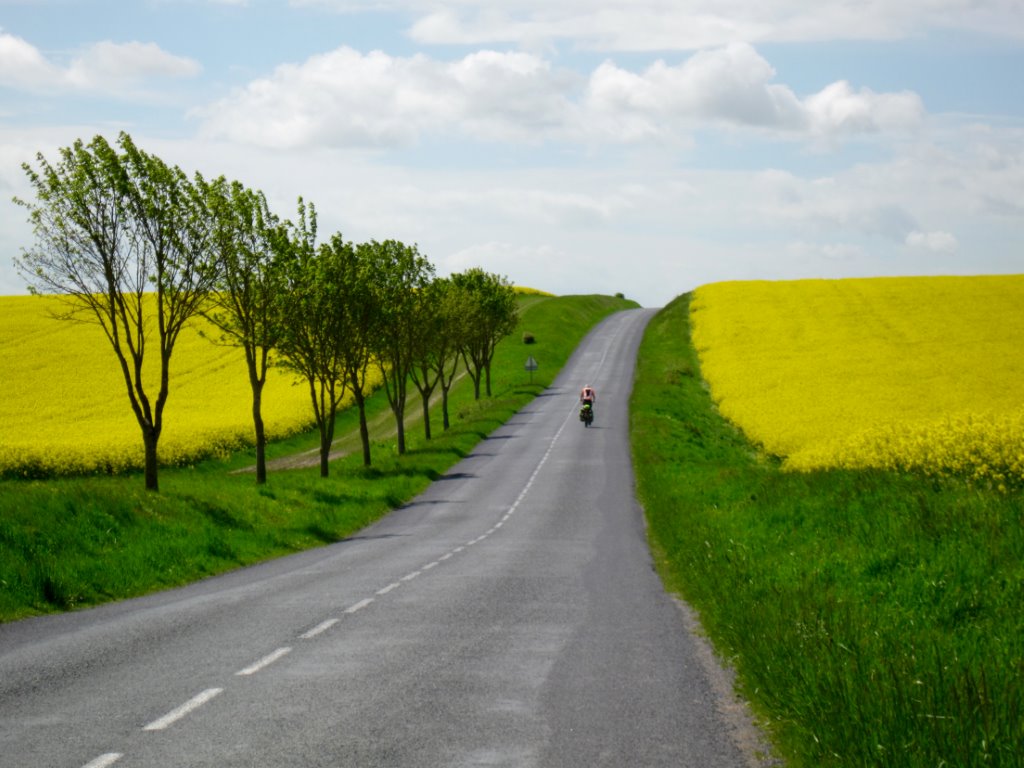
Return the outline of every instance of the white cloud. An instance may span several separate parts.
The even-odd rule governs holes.
[[[542,280],[545,285],[558,285],[561,291],[565,286],[571,286],[574,273],[579,269],[577,260],[568,254],[548,244],[533,245],[494,241],[485,241],[472,244],[440,259],[438,269],[441,274],[449,274],[484,265],[487,270],[510,277],[516,284],[546,290],[541,284],[533,285],[522,282],[524,275],[528,279]]]
[[[203,134],[267,146],[294,147],[311,145],[340,146],[408,145],[416,142],[423,133],[462,133],[488,139],[530,139],[542,135],[563,118],[569,75],[554,72],[546,61],[528,53],[481,51],[449,63],[419,55],[401,59],[376,51],[364,55],[347,47],[310,58],[301,65],[280,65],[269,78],[257,80],[223,100],[194,112],[203,119]]]
[[[91,46],[74,59],[66,73],[66,80],[76,87],[88,90],[115,91],[121,88],[154,78],[190,78],[199,74],[201,66],[194,60],[169,54],[153,43],[134,42],[119,44],[104,40]]]
[[[744,125],[796,128],[804,121],[799,101],[787,87],[769,83],[775,73],[770,64],[748,45],[736,44],[722,49],[699,52],[678,66],[670,66],[660,59],[640,74],[634,74],[606,61],[595,70],[590,79],[587,96],[587,107],[599,114],[631,115],[648,123],[652,133],[667,120],[683,120],[691,123],[708,120]]]
[[[587,97],[591,112],[611,116],[627,127],[622,136],[628,138],[658,135],[674,123],[688,125],[708,121],[722,124],[808,134],[819,139],[834,140],[839,136],[917,129],[925,113],[920,97],[910,92],[877,94],[867,88],[855,93],[847,82],[837,82],[801,101],[789,87],[771,82],[776,74],[772,66],[749,45],[740,43],[714,50],[698,52],[675,68],[658,61],[637,75],[606,61],[591,75]]]
[[[953,234],[943,231],[934,231],[924,232],[915,230],[906,235],[906,244],[910,247],[937,253],[950,254],[956,253],[959,245],[957,239]]]
[[[887,93],[879,94],[865,88],[855,93],[849,83],[840,80],[806,99],[805,107],[813,133],[822,136],[857,133],[874,133],[882,131],[914,129],[920,124],[924,116],[924,106],[919,96],[911,92]]]
[[[344,47],[297,64],[281,65],[268,77],[253,82],[228,97],[194,112],[202,121],[203,135],[275,147],[412,145],[426,136],[462,136],[477,140],[535,142],[550,140],[626,143],[655,138],[678,145],[690,142],[689,132],[705,123],[777,132],[829,141],[845,135],[914,129],[925,113],[919,98],[913,93],[880,94],[864,89],[856,93],[847,83],[837,83],[801,102],[789,87],[772,82],[776,71],[748,44],[735,44],[719,49],[698,52],[675,67],[658,60],[638,74],[605,60],[584,81],[535,54],[481,50],[449,63],[420,54],[402,59],[377,51],[366,54]]]
[[[23,39],[0,31],[0,84],[8,87],[22,89],[32,89],[51,86],[59,82],[62,76],[60,70],[47,61],[39,50]]]
[[[898,2],[849,3],[845,0],[822,0],[811,5],[803,0],[690,0],[684,3],[661,0],[557,0],[505,0],[499,9],[485,0],[458,0],[440,3],[429,0],[393,0],[389,2],[346,0],[321,0],[313,4],[352,10],[370,5],[408,12],[416,18],[408,33],[417,42],[432,44],[490,45],[505,43],[536,45],[564,39],[590,50],[695,50],[741,42],[786,42],[848,40],[889,40],[916,36],[929,29],[967,30],[1016,39],[1024,39],[1024,6],[1015,0],[902,0]]]
[[[0,31],[0,84],[23,91],[66,89],[88,92],[102,92],[129,97],[139,94],[124,91],[156,78],[189,78],[200,74],[201,66],[194,60],[169,54],[155,44],[134,42],[122,44],[105,41],[86,47],[65,68],[50,61],[37,48],[21,38]]]

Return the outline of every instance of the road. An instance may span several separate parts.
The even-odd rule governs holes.
[[[636,310],[609,317],[588,335],[552,386],[414,501],[348,540],[144,598],[0,626],[0,764],[6,768],[140,766],[536,766],[543,768],[613,766],[747,766],[755,763],[740,746],[723,698],[677,605],[664,591],[652,568],[641,512],[635,500],[628,442],[628,400],[636,351],[651,310]],[[576,392],[586,382],[598,389],[595,426],[586,429],[576,418]]]

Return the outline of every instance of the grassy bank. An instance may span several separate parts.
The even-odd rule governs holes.
[[[464,378],[453,391],[450,406],[452,429],[442,433],[439,409],[432,413],[434,438],[427,442],[415,417],[421,412],[418,400],[408,402],[407,455],[398,457],[392,440],[380,440],[374,447],[374,467],[364,469],[359,452],[332,462],[330,478],[320,479],[318,467],[270,472],[267,485],[257,488],[251,474],[232,472],[253,464],[253,454],[245,452],[189,468],[162,470],[160,494],[145,493],[140,476],[71,478],[42,481],[0,480],[0,621],[101,603],[186,583],[202,577],[346,537],[417,494],[549,384],[590,327],[609,313],[636,306],[634,302],[602,296],[550,297],[525,296],[520,328],[499,345],[493,365],[493,397],[474,401],[470,381]],[[275,459],[316,446],[316,436],[308,433],[269,447],[268,456]],[[338,436],[356,428],[354,413],[339,414]],[[523,367],[528,353],[540,362],[532,381]],[[371,405],[372,413],[388,409],[380,392]],[[532,333],[535,344],[523,345],[523,332]]]
[[[1006,494],[905,474],[847,471],[781,472],[775,463],[758,455],[740,434],[718,416],[703,385],[689,337],[688,297],[680,297],[650,323],[641,351],[633,400],[633,444],[639,491],[649,519],[652,543],[665,581],[699,611],[706,630],[721,653],[734,661],[741,687],[770,728],[781,755],[793,766],[1024,766],[1024,500],[1020,494]]]

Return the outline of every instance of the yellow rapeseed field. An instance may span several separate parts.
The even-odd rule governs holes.
[[[888,278],[715,283],[697,288],[692,304],[693,334],[704,376],[721,413],[768,453],[784,458],[784,468],[799,470],[826,467],[881,467],[964,477],[1003,488],[1024,486],[1024,275],[1005,276]]]
[[[143,466],[142,435],[130,407],[126,387],[111,346],[98,325],[57,320],[50,315],[64,306],[54,297],[21,296],[0,298],[0,471],[9,475],[28,472],[54,474],[123,470]],[[170,391],[159,448],[161,463],[178,465],[253,442],[250,387],[243,354],[239,349],[217,345],[199,335],[200,321],[183,332],[172,354]],[[297,384],[292,373],[272,368],[264,391],[263,412],[269,438],[282,437],[312,425],[312,408],[307,384]],[[146,384],[147,393],[154,399],[158,385],[157,351],[153,345],[149,362],[154,364]],[[217,330],[205,325],[209,337],[219,338]]]

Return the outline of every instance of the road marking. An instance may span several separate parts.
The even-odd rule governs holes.
[[[281,647],[249,666],[235,673],[238,676],[246,676],[253,675],[276,661],[291,651],[291,647]]]
[[[106,753],[96,758],[83,766],[83,768],[107,768],[122,757],[122,753]]]
[[[345,614],[352,614],[364,608],[374,602],[374,598],[366,598],[356,603],[345,610]]]
[[[568,416],[551,441],[545,453],[512,505],[495,525],[483,534],[450,551],[416,571],[410,572],[398,580],[376,591],[376,596],[383,596],[398,588],[404,582],[411,581],[469,547],[482,541],[502,527],[511,517],[527,494],[550,456],[556,442],[568,423]],[[290,652],[291,648],[281,648],[247,668],[236,673],[236,675],[248,675],[253,674]],[[166,726],[203,702],[199,701],[196,705],[190,702],[183,707],[145,728],[148,730],[155,730]],[[324,632],[338,622],[337,617],[326,620],[299,636],[302,639],[310,639]],[[366,598],[345,609],[344,614],[353,614],[373,603],[375,598]],[[99,763],[95,766],[90,764],[84,768],[103,768],[108,764]],[[219,693],[221,689],[209,689],[214,692],[208,698]]]
[[[148,731],[162,730],[166,728],[204,704],[222,692],[223,688],[210,688],[202,692],[172,711],[160,718],[144,726],[143,730]]]
[[[322,633],[331,627],[340,620],[336,618],[332,618],[322,622],[316,626],[301,635],[300,634],[300,639],[310,639]]]

